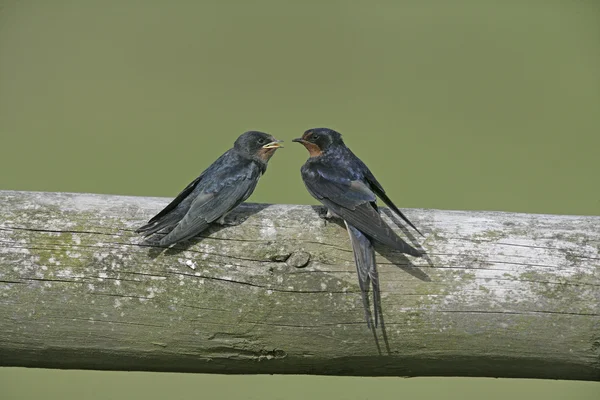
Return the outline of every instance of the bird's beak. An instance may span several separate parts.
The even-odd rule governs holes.
[[[305,141],[304,139],[300,138],[296,138],[291,141],[293,142],[304,143]]]
[[[266,144],[263,146],[262,147],[266,149],[275,148],[281,148],[283,147],[280,143],[284,142],[281,140],[275,140],[271,142]]]

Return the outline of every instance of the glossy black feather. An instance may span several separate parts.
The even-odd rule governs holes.
[[[419,258],[423,254],[411,246],[402,239],[383,221],[376,206],[376,196],[364,181],[364,176],[360,170],[354,170],[350,168],[336,168],[337,158],[333,155],[326,155],[308,160],[301,170],[303,179],[309,193],[319,200],[333,212],[370,237],[399,251]]]
[[[249,197],[254,190],[260,177],[266,170],[268,160],[262,159],[259,155],[263,144],[276,140],[271,136],[261,132],[246,132],[238,138],[234,147],[223,154],[198,177],[193,181],[171,202],[145,225],[139,228],[136,232],[142,233],[147,236],[160,232],[168,232],[158,243],[163,246],[169,246],[175,243],[187,240],[195,236],[204,230],[213,222],[219,219]]]
[[[370,282],[372,284],[373,292],[374,326],[378,327],[378,319],[380,311],[380,307],[379,303],[380,295],[379,281],[374,249],[370,239],[359,230],[346,222],[347,231],[351,240],[357,273],[359,281],[359,285],[361,292],[367,325],[370,327],[371,317],[368,295]]]
[[[382,199],[384,203],[406,222],[411,227],[422,236],[424,236],[412,222],[404,215],[387,195],[382,185],[378,181],[370,170],[363,161],[359,158],[348,148],[344,146],[348,154],[348,158],[352,160],[349,164],[354,164],[354,168],[361,171],[363,180],[376,195]]]
[[[422,236],[424,236],[416,227],[398,208],[387,195],[382,187],[372,174],[367,168],[368,175],[367,173],[366,176],[367,180],[370,184],[370,186],[374,193],[383,200],[385,204],[404,220],[411,227]]]
[[[161,240],[160,244],[164,246],[189,239],[207,228],[209,224],[217,220],[248,198],[254,190],[260,176],[260,171],[254,163],[244,163],[247,165],[235,165],[235,171],[229,171],[228,177],[222,177],[221,182],[217,185],[205,187],[201,184],[198,185],[197,193],[186,214],[172,231]]]
[[[177,207],[189,197],[187,196],[191,193],[202,178],[205,172],[203,172],[200,176],[193,181],[172,201],[161,211],[159,213],[149,220],[147,224],[137,229],[135,233],[142,233],[146,236],[149,236],[161,230],[169,227],[175,224],[185,215],[184,211],[188,207],[180,207],[177,211]],[[188,201],[192,200],[190,197]]]
[[[301,168],[302,178],[309,193],[327,207],[331,212],[344,220],[351,241],[367,323],[370,327],[371,315],[368,298],[369,284],[372,284],[375,324],[377,328],[380,314],[380,293],[378,275],[372,239],[397,250],[415,257],[420,257],[424,254],[411,246],[398,236],[381,218],[376,202],[378,196],[398,215],[414,229],[420,233],[416,227],[412,224],[387,196],[383,188],[365,164],[346,147],[339,133],[325,127],[306,131],[303,137],[293,140],[304,144],[311,156]]]

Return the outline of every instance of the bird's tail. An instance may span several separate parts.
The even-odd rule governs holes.
[[[371,283],[373,288],[374,325],[377,329],[380,309],[380,293],[378,273],[375,258],[374,248],[369,238],[356,228],[345,221],[348,233],[350,237],[354,256],[363,303],[365,313],[365,317],[368,327],[370,327],[371,315],[369,300],[368,296],[369,290],[369,283]]]

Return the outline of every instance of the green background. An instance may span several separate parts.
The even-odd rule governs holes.
[[[343,132],[345,141],[368,165],[401,207],[515,211],[519,212],[600,215],[600,1],[539,0],[370,1],[226,1],[0,0],[0,189],[84,192],[173,197],[226,149],[246,129],[264,130],[287,142],[285,149],[278,151],[250,201],[277,203],[315,203],[302,184],[298,170],[308,155],[301,146],[288,142],[310,127],[327,126]],[[538,395],[550,399],[596,399],[600,394],[599,384],[576,382],[443,378],[349,378],[282,376],[231,376],[35,370],[0,368],[1,398],[128,399],[200,398],[281,399],[322,398],[333,399],[452,398],[527,399]]]

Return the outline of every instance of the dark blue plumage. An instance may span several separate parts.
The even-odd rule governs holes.
[[[277,148],[281,147],[280,142],[266,133],[254,131],[249,131],[241,135],[235,142],[233,147],[222,155],[193,181],[168,205],[145,225],[139,228],[136,232],[149,236],[158,232],[168,232],[165,236],[158,241],[158,245],[167,246],[190,239],[204,230],[213,222],[218,220],[250,196],[254,190],[260,177],[266,171],[267,163]]]
[[[352,243],[365,309],[367,324],[370,324],[368,296],[368,287],[371,282],[373,289],[373,299],[375,310],[375,327],[378,322],[379,285],[372,240],[385,244],[403,253],[416,257],[422,257],[422,253],[411,246],[395,234],[381,217],[376,203],[377,195],[395,212],[414,229],[420,233],[388,197],[383,188],[368,168],[344,143],[340,133],[326,128],[317,128],[306,131],[302,137],[292,140],[304,145],[311,156],[301,168],[302,177],[309,193],[327,207],[330,212],[344,220]]]

